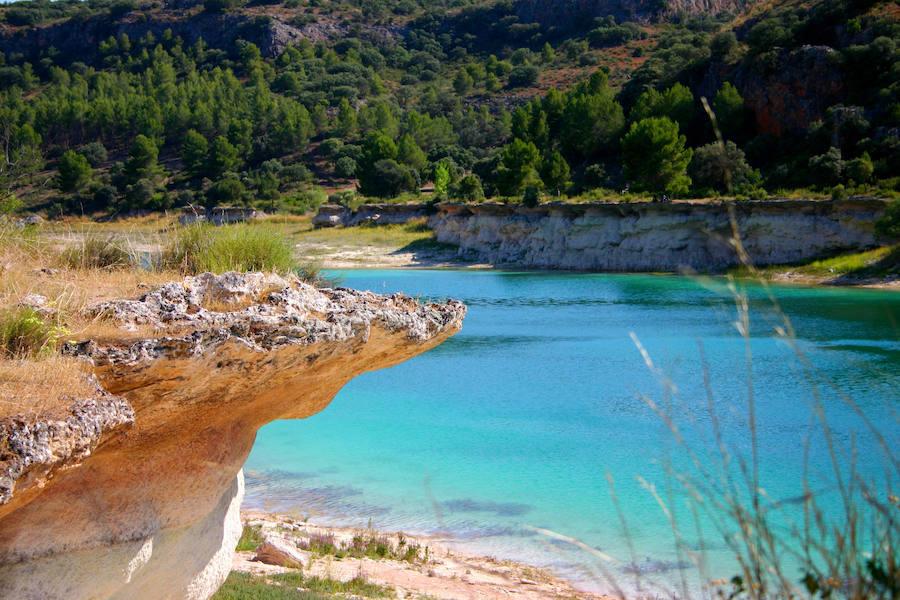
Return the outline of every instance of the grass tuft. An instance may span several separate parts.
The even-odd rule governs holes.
[[[263,541],[263,537],[261,531],[261,527],[257,526],[243,526],[242,534],[237,544],[236,551],[255,551]]]
[[[36,310],[29,307],[19,307],[4,310],[0,315],[0,352],[4,358],[17,359],[44,356],[54,353],[59,338],[67,333],[66,329],[57,323],[51,321]]]
[[[400,534],[398,542],[394,544],[389,536],[370,530],[365,532],[358,533],[348,542],[338,542],[332,533],[313,534],[309,536],[308,540],[300,543],[300,547],[305,550],[321,556],[333,556],[339,559],[347,557],[356,558],[369,558],[374,560],[385,559],[403,561],[411,563],[428,562],[428,548],[423,548],[418,544],[412,543],[404,536]]]
[[[365,577],[358,575],[349,581],[341,581],[325,577],[305,576],[299,572],[288,572],[274,575],[271,578],[274,583],[297,588],[303,588],[310,591],[328,594],[356,595],[372,598],[384,598],[393,596],[393,592],[390,588],[369,582]]]
[[[213,600],[327,600],[329,596],[314,592],[299,590],[270,583],[262,577],[256,577],[250,574],[232,571],[224,583],[212,597]]]
[[[61,261],[64,266],[71,269],[121,269],[133,267],[135,262],[131,253],[125,248],[121,242],[112,236],[106,237],[86,236],[79,242],[66,248],[60,255]]]
[[[216,227],[206,224],[198,224],[179,229],[163,252],[162,263],[164,267],[174,269],[188,275],[194,275],[205,272],[220,273],[234,271],[240,272],[263,271],[285,274],[299,271],[300,267],[294,259],[292,248],[287,239],[268,227],[243,224]]]
[[[395,594],[391,588],[371,583],[360,575],[346,582],[328,578],[304,576],[301,572],[292,572],[273,575],[269,578],[233,571],[229,575],[226,581],[213,597],[213,600],[323,600],[339,597],[392,598]]]

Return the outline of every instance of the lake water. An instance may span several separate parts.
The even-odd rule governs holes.
[[[351,382],[322,413],[306,420],[273,422],[260,432],[246,467],[249,505],[309,515],[323,522],[448,535],[471,550],[548,566],[588,587],[604,588],[602,569],[627,584],[635,572],[668,580],[696,574],[675,550],[672,530],[659,505],[638,477],[655,486],[662,500],[684,517],[685,499],[667,473],[689,469],[684,452],[647,400],[668,408],[704,465],[715,465],[704,373],[708,374],[715,410],[730,450],[749,458],[748,389],[753,391],[756,405],[761,484],[772,501],[786,501],[778,516],[785,528],[796,519],[805,471],[826,512],[837,510],[834,478],[821,432],[809,409],[820,398],[839,453],[856,444],[858,470],[866,476],[882,474],[883,454],[845,398],[861,406],[895,449],[900,438],[897,415],[900,398],[900,294],[885,291],[773,287],[774,302],[760,285],[738,284],[749,300],[752,339],[748,346],[738,332],[735,300],[725,281],[667,276],[405,270],[331,272],[346,286],[384,293],[398,291],[424,298],[458,298],[470,307],[462,332],[438,348],[394,368],[366,374]],[[736,574],[721,538],[702,517],[700,530],[681,521],[686,548],[704,547],[711,577]],[[543,529],[574,537],[610,557],[610,561],[546,534]],[[796,330],[796,349],[777,334],[783,310]],[[645,347],[657,371],[647,367],[632,335]],[[618,503],[613,500],[606,474],[614,479]],[[627,538],[617,512],[617,503],[627,525]]]

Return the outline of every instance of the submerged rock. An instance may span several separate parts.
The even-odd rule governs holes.
[[[241,469],[260,426],[279,418],[305,418],[323,409],[346,382],[363,372],[391,366],[435,346],[460,329],[467,308],[460,303],[422,304],[402,294],[387,296],[346,289],[319,289],[295,279],[261,274],[206,274],[152,290],[139,299],[104,302],[90,311],[123,327],[123,336],[68,344],[66,352],[90,361],[100,387],[97,399],[72,403],[68,416],[30,415],[0,420],[0,580],[5,598],[208,598],[226,578],[241,529],[239,509],[244,487]]]

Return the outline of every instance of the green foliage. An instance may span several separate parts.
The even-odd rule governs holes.
[[[848,180],[857,184],[862,184],[870,182],[873,176],[875,168],[872,160],[868,152],[864,152],[861,156],[851,160],[846,163],[846,173]]]
[[[485,196],[481,180],[476,174],[469,174],[462,177],[455,185],[451,186],[449,194],[450,198],[466,201],[473,201],[475,202],[483,200]]]
[[[540,185],[534,184],[527,184],[524,189],[521,201],[524,206],[533,208],[538,206],[543,201],[543,194]]]
[[[304,591],[299,591],[296,586],[273,585],[264,578],[241,572],[232,571],[224,583],[212,597],[213,600],[329,600],[331,596],[314,592]]]
[[[689,172],[694,185],[700,192],[712,190],[719,193],[734,192],[741,194],[745,194],[761,183],[760,175],[747,162],[743,151],[738,148],[734,142],[728,141],[724,145],[716,142],[697,148],[694,152],[689,167]]]
[[[106,147],[100,142],[95,141],[84,145],[78,150],[88,161],[91,167],[96,168],[106,161],[108,157],[108,153]]]
[[[357,168],[357,164],[355,160],[348,156],[343,156],[336,161],[335,166],[335,175],[342,178],[353,178],[356,174]]]
[[[876,232],[881,236],[893,239],[900,239],[900,199],[895,199],[890,202],[887,207],[884,214],[876,223]]]
[[[227,206],[242,204],[245,198],[246,188],[242,181],[233,174],[227,174],[226,176],[216,181],[209,189],[206,194],[209,202],[213,204],[219,204]]]
[[[5,195],[0,195],[0,216],[4,216],[16,213],[24,207],[24,203],[16,196],[12,194],[7,194]]]
[[[206,172],[209,150],[209,145],[206,137],[194,129],[191,129],[186,132],[182,144],[181,157],[187,172],[192,176],[197,177],[202,175]]]
[[[163,252],[162,263],[165,267],[179,270],[185,274],[194,275],[205,272],[222,273],[231,271],[244,272],[261,271],[283,273],[295,272],[299,267],[293,257],[293,250],[289,241],[274,230],[257,225],[240,224],[218,227],[202,224],[196,224],[177,230]]]
[[[338,114],[336,132],[340,135],[347,137],[351,136],[356,132],[357,126],[357,112],[346,98],[342,98],[339,105],[339,110]]]
[[[392,197],[405,190],[411,190],[415,185],[415,177],[409,168],[399,165],[396,161],[398,154],[397,144],[386,134],[376,130],[368,135],[364,144],[361,158],[357,167],[357,176],[359,180],[360,190],[365,196]]]
[[[294,214],[305,214],[317,211],[319,207],[328,200],[328,195],[320,188],[312,187],[299,190],[282,198],[282,204],[287,211]]]
[[[464,69],[460,69],[454,79],[453,86],[457,94],[466,95],[472,88],[474,84],[474,81],[470,74]]]
[[[235,550],[239,552],[250,551],[255,551],[263,541],[263,538],[260,526],[247,526],[245,525],[242,530],[242,533]]]
[[[825,0],[806,7],[773,5],[735,29],[726,19],[677,17],[654,29],[653,41],[632,43],[646,37],[645,26],[606,18],[550,27],[521,21],[513,3],[400,3],[351,5],[324,0],[310,4],[296,0],[277,16],[302,27],[317,18],[345,21],[348,33],[337,39],[288,46],[277,57],[263,56],[265,20],[273,15],[262,0],[245,12],[238,0],[208,0],[203,3],[208,12],[236,11],[241,27],[226,28],[209,43],[199,39],[190,44],[170,33],[131,39],[123,32],[79,53],[77,62],[51,48],[25,47],[0,59],[0,146],[6,154],[0,162],[0,198],[15,193],[29,205],[41,202],[43,157],[73,147],[97,170],[96,205],[113,212],[136,208],[162,208],[189,197],[208,202],[209,184],[227,177],[232,199],[238,198],[236,179],[246,188],[240,200],[293,209],[279,199],[301,181],[260,168],[268,159],[315,167],[318,177],[359,178],[361,192],[389,193],[376,180],[376,162],[390,159],[422,176],[440,159],[453,159],[452,182],[471,170],[479,175],[488,194],[507,187],[495,168],[513,138],[532,143],[546,160],[558,152],[571,167],[575,188],[624,185],[618,167],[598,178],[588,174],[588,166],[622,164],[620,139],[626,124],[622,107],[630,107],[629,123],[656,116],[673,119],[694,147],[714,142],[714,134],[693,99],[709,80],[725,82],[711,100],[721,133],[761,168],[766,187],[891,187],[890,181],[900,174],[897,81],[898,44],[892,16],[866,10],[863,4]],[[756,116],[731,81],[747,83],[789,63],[804,47],[834,47],[824,68],[837,84],[824,103],[812,98],[809,127],[783,126],[777,103]],[[117,19],[155,19],[167,6],[147,12],[130,0],[103,3],[21,2],[2,9],[8,22],[33,23],[95,14],[111,31],[120,28]],[[562,81],[599,58],[590,46],[619,46],[619,51],[600,57],[604,65],[566,91],[551,89],[509,113],[500,87],[533,87],[544,69],[546,82]],[[401,17],[409,33],[389,44],[363,33],[377,21],[379,27]],[[565,188],[551,176],[543,159],[535,170],[549,190]],[[367,152],[367,138],[379,132],[395,146]],[[391,177],[407,180],[398,187],[413,188],[405,174],[382,163]],[[626,82],[619,92],[609,87],[607,76]],[[107,164],[107,158],[133,154],[119,166]],[[633,72],[628,55],[646,57]],[[163,178],[160,156],[173,173]],[[840,150],[841,158],[833,161],[830,145]],[[333,138],[309,147],[309,139]],[[209,19],[186,13],[178,18]]]
[[[685,171],[692,158],[692,151],[685,148],[685,136],[678,134],[678,125],[673,121],[664,117],[654,117],[634,122],[622,140],[622,154],[626,177],[636,191],[643,191],[676,195],[685,195],[692,183]]]
[[[810,170],[817,184],[823,187],[836,185],[842,181],[844,176],[845,166],[841,152],[838,148],[831,146],[828,151],[823,154],[811,157],[808,164]]]
[[[127,182],[132,184],[137,182],[142,179],[151,179],[158,175],[160,171],[160,167],[158,163],[158,148],[154,141],[145,135],[139,135],[135,137],[130,150],[128,158],[124,166],[124,174]]]
[[[81,190],[90,180],[92,176],[92,169],[90,164],[87,159],[81,154],[72,150],[68,150],[60,157],[57,168],[58,172],[57,185],[62,192],[75,192]]]
[[[208,168],[206,172],[213,177],[219,177],[228,172],[237,170],[241,163],[237,148],[224,136],[219,136],[214,139],[209,150]]]
[[[646,38],[646,34],[636,23],[628,22],[618,25],[611,16],[608,21],[599,27],[589,32],[588,36],[588,40],[592,47],[603,48],[617,46],[633,40]]]
[[[424,169],[428,161],[426,155],[418,145],[413,137],[407,133],[402,136],[399,141],[397,151],[397,157],[398,161],[420,172]]]
[[[534,143],[524,141],[516,138],[512,143],[506,146],[501,154],[500,164],[496,174],[498,189],[502,195],[511,196],[519,196],[528,184],[540,184],[540,179],[538,173],[541,163],[540,153]]]
[[[392,159],[384,159],[376,162],[367,177],[365,186],[361,185],[361,190],[367,195],[385,198],[393,198],[404,192],[418,191],[418,180],[415,172],[410,168]]]
[[[728,138],[733,138],[741,134],[744,130],[746,125],[747,111],[742,97],[735,86],[726,81],[714,97],[711,107],[715,115],[716,121],[723,135]]]
[[[570,169],[568,164],[565,159],[558,151],[554,150],[547,156],[543,160],[540,171],[541,178],[547,189],[552,191],[559,196],[569,184]]]
[[[581,87],[569,95],[562,110],[559,136],[563,151],[569,156],[575,158],[587,158],[606,150],[610,150],[618,139],[625,123],[623,110],[620,104],[613,99],[612,94],[606,85],[605,76],[602,83]]]
[[[510,73],[508,79],[509,87],[513,88],[528,87],[537,83],[541,71],[535,65],[522,65],[514,68]]]
[[[66,329],[58,323],[53,322],[35,309],[28,307],[9,308],[0,312],[0,354],[3,358],[18,359],[45,355],[55,352],[59,338],[67,333]]]
[[[677,123],[682,131],[686,131],[693,117],[694,111],[694,97],[690,90],[679,82],[661,93],[654,89],[650,89],[639,97],[629,116],[633,122],[652,117],[665,117]]]
[[[438,163],[435,168],[433,177],[434,183],[434,195],[438,198],[443,198],[447,196],[451,179],[449,171],[446,165],[442,163]]]

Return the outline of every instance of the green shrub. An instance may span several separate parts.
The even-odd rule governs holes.
[[[509,87],[512,88],[527,87],[536,84],[538,80],[540,72],[538,68],[532,65],[524,65],[516,67],[511,71],[508,79]]]
[[[230,573],[227,579],[212,598],[216,600],[328,600],[331,596],[313,592],[297,590],[295,586],[291,587],[269,583],[264,577],[257,577],[250,574],[235,571]]]
[[[64,266],[74,269],[115,269],[133,266],[135,262],[131,253],[116,239],[112,237],[103,238],[87,236],[81,242],[67,248],[61,253],[61,260]]]
[[[304,214],[317,211],[321,205],[325,203],[328,199],[328,195],[320,188],[311,188],[300,190],[283,198],[282,202],[287,211],[296,214]]]
[[[522,204],[527,207],[536,207],[543,201],[543,194],[539,186],[535,185],[529,185],[525,187],[522,198]]]
[[[878,234],[888,238],[900,239],[900,199],[894,199],[887,207],[884,214],[876,223],[875,227]]]
[[[261,534],[261,527],[257,526],[253,527],[244,525],[241,536],[236,547],[236,551],[255,551],[262,542],[263,538]]]
[[[216,227],[206,224],[198,224],[179,229],[163,252],[162,263],[164,267],[176,269],[186,274],[197,274],[205,272],[222,273],[232,271],[242,272],[265,271],[288,273],[298,271],[299,265],[294,261],[292,248],[287,239],[273,230],[263,226],[244,224]]]
[[[35,309],[28,307],[19,307],[0,312],[0,354],[7,358],[21,358],[37,356],[55,352],[58,339],[66,333],[66,329],[59,324],[50,321]]]

